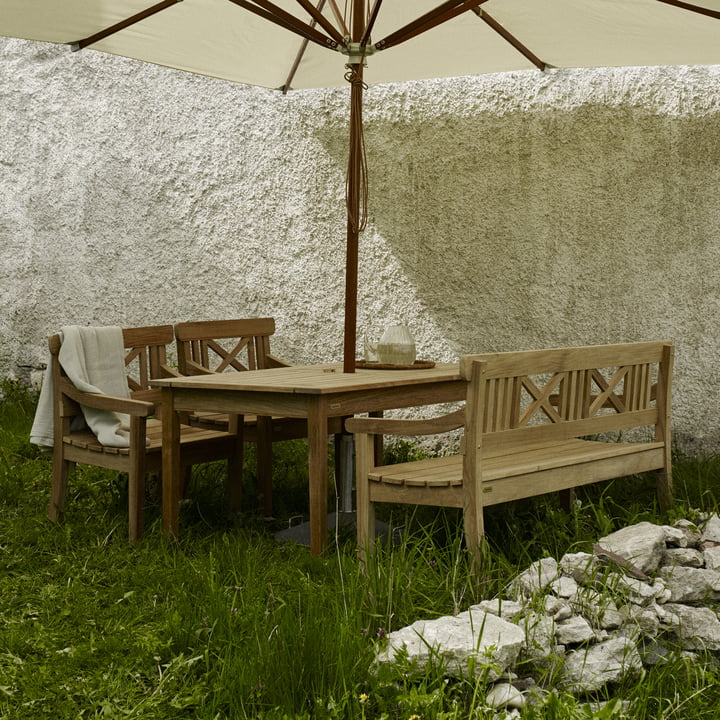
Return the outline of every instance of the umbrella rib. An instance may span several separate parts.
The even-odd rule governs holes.
[[[305,23],[266,0],[229,0],[233,3],[307,39],[321,46],[333,49],[338,49],[338,43],[333,39],[324,35],[313,27]]]
[[[328,19],[323,16],[320,9],[324,3],[321,3],[319,7],[317,8],[308,1],[310,0],[297,0],[298,3],[310,14],[313,19],[313,23],[311,23],[311,28],[316,21],[339,45],[344,43],[342,34],[330,23]]]
[[[412,38],[457,16],[468,10],[475,8],[488,0],[449,0],[401,28],[375,44],[377,50],[386,49]]]
[[[505,28],[486,12],[480,8],[474,8],[473,12],[503,38],[538,68],[543,72],[546,68],[546,64],[532,52]]]
[[[307,39],[303,39],[299,50],[289,72],[285,82],[279,89],[285,94],[291,89],[291,85],[307,47],[309,42]]]
[[[686,10],[694,12],[718,19],[720,19],[720,11],[714,10],[684,2],[681,0],[658,0],[658,1]]]
[[[371,33],[378,15],[382,0],[375,0],[375,1],[369,16],[368,22],[359,45],[364,48],[370,41]]]
[[[73,50],[80,50],[126,28],[176,4],[183,0],[164,0],[159,3],[90,36],[73,43],[71,43]]]
[[[284,95],[291,89],[292,82],[298,69],[309,42],[307,39],[303,39],[301,43],[300,47],[291,67],[285,82],[280,88]],[[325,0],[320,0],[317,7],[317,13],[320,14],[325,4]],[[310,24],[314,27],[314,21]]]
[[[329,3],[332,9],[338,23],[342,30],[344,36],[349,37],[350,35],[350,31],[345,21],[345,19],[338,6],[335,0],[329,0]]]

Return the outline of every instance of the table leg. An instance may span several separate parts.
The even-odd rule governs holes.
[[[328,419],[319,399],[313,397],[308,408],[308,461],[309,483],[310,513],[310,546],[312,555],[321,555],[327,551],[327,530],[328,456]]]
[[[162,524],[164,537],[179,538],[179,516],[181,475],[180,454],[180,421],[178,413],[174,409],[174,398],[172,388],[162,388]]]

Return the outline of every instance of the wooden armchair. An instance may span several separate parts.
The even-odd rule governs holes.
[[[126,398],[79,391],[68,378],[59,361],[62,339],[60,335],[52,335],[49,339],[53,390],[54,433],[52,490],[48,517],[57,522],[62,516],[70,470],[77,463],[99,466],[128,474],[129,538],[133,542],[142,535],[144,524],[143,512],[145,474],[161,472],[162,440],[162,417],[159,390],[149,388],[149,380],[178,374],[166,365],[166,346],[174,340],[172,325],[122,329],[126,352],[125,361],[130,398]],[[231,421],[224,430],[211,430],[183,425],[181,429],[181,462],[188,470],[191,465],[218,459],[228,459],[228,481],[239,475],[241,468],[236,467],[237,438]],[[96,435],[82,423],[72,422],[83,417],[81,406],[130,415],[129,447],[111,447],[101,444]],[[84,429],[75,429],[78,424]]]
[[[252,318],[179,323],[175,325],[175,333],[179,370],[182,375],[193,375],[232,371],[249,371],[285,367],[290,365],[270,353],[270,337],[275,333],[275,321],[271,318]],[[307,421],[299,418],[265,417],[246,415],[244,419],[244,440],[257,444],[257,467],[258,489],[263,505],[263,512],[269,517],[272,513],[272,443],[280,441],[307,437]],[[209,428],[226,429],[228,420],[227,415],[215,413],[199,412],[191,415],[187,420],[191,425]],[[338,433],[341,424],[336,423]]]

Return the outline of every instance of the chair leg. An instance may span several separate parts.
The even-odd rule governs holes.
[[[259,416],[257,420],[257,482],[264,515],[268,518],[272,516],[273,507],[272,498],[272,418]]]
[[[145,422],[141,422],[131,417],[130,432],[130,453],[129,457],[130,465],[128,473],[128,533],[130,542],[135,542],[143,535],[144,527],[144,497],[145,491],[146,459],[145,447],[146,427]]]
[[[181,499],[187,497],[190,488],[192,477],[192,465],[186,465],[183,470],[183,481],[182,486]]]
[[[51,498],[48,513],[48,518],[53,522],[58,522],[62,520],[64,509],[69,475],[75,463],[65,460],[62,454],[62,449],[55,448],[53,459]]]
[[[143,535],[144,529],[144,504],[145,480],[144,463],[142,468],[135,467],[128,473],[128,533],[130,542],[136,542]]]
[[[375,465],[383,465],[384,449],[384,437],[378,434],[374,436],[374,459]],[[382,418],[384,414],[383,410],[369,413],[369,417],[375,417]]]
[[[356,508],[357,542],[360,561],[365,564],[374,547],[375,529],[375,509],[373,504],[370,500],[368,475],[371,467],[371,460],[374,456],[374,443],[373,436],[358,434],[355,437],[356,493]]]
[[[227,474],[228,480],[227,484],[228,504],[231,511],[237,513],[241,512],[242,508],[243,494],[243,471],[244,449],[244,422],[242,416],[230,416],[229,429],[230,432],[235,434],[235,444],[233,453],[227,462]]]

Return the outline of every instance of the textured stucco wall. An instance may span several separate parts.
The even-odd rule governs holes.
[[[720,67],[526,73],[381,87],[371,85],[366,95],[366,134],[370,181],[370,220],[361,245],[359,327],[378,326],[400,317],[412,325],[422,357],[450,361],[467,352],[670,338],[677,343],[674,414],[677,440],[690,452],[720,451],[719,423],[720,231]],[[64,324],[145,324],[237,316],[274,316],[277,320],[276,352],[297,363],[341,358],[344,255],[344,176],[347,148],[347,93],[345,89],[282,95],[93,53],[71,53],[65,48],[0,38],[0,376],[12,375],[45,362],[45,335]]]

